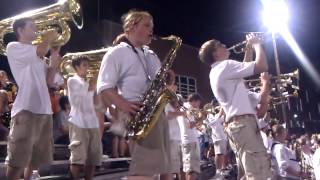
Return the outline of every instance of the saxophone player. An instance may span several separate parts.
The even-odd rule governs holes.
[[[246,87],[244,83],[243,78],[259,73],[267,71],[268,67],[264,51],[260,41],[257,36],[251,34],[247,36],[247,42],[255,50],[255,61],[251,62],[240,62],[229,59],[230,52],[227,50],[225,45],[214,39],[208,41],[203,44],[199,51],[199,57],[201,61],[211,67],[210,76],[209,74],[211,87],[214,94],[219,103],[223,108],[227,118],[225,120],[227,125],[226,130],[232,149],[236,153],[239,160],[238,166],[242,166],[245,173],[243,176],[237,178],[260,179],[268,179],[272,178],[272,174],[270,166],[270,162],[260,134],[257,125],[256,118],[260,116],[261,117],[265,114],[267,107],[269,91],[269,78],[267,74],[263,74],[262,79],[262,86],[259,101],[259,106],[253,103]]]
[[[103,58],[99,73],[97,85],[97,91],[101,96],[104,104],[111,104],[128,116],[132,116],[136,114],[139,109],[143,95],[154,78],[158,70],[161,66],[160,61],[154,52],[153,52],[146,46],[151,42],[153,35],[153,18],[147,11],[130,11],[121,17],[125,36],[124,41],[110,49]],[[129,170],[129,179],[152,179],[154,175],[169,173],[170,154],[168,124],[163,115],[145,138],[137,140],[129,139],[129,146],[132,159]],[[114,87],[117,87],[121,94],[116,91]]]

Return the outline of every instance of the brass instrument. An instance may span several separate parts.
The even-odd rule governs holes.
[[[299,90],[299,71],[298,69],[290,73],[284,74],[280,74],[279,76],[275,76],[270,78],[271,84],[271,90],[270,97],[271,97],[269,105],[272,107],[285,103],[287,103],[289,98],[297,98],[299,94],[298,92]],[[249,90],[249,91],[254,92],[260,92],[261,84],[261,80],[259,79],[248,79],[250,80],[245,80],[245,84],[246,83]]]
[[[187,112],[187,114],[193,117],[194,117],[196,124],[200,125],[201,123],[202,125],[205,119],[206,121],[208,114],[214,114],[212,115],[218,114],[220,110],[220,106],[214,106],[210,103],[209,103],[205,105],[204,105],[202,109],[191,109],[191,110],[187,108],[182,104],[181,107],[182,110]]]
[[[0,54],[4,55],[6,54],[5,50],[6,50],[4,42],[4,36],[8,33],[13,33],[12,24],[15,20],[23,18],[32,18],[37,26],[38,30],[38,35],[37,39],[32,44],[38,44],[42,42],[42,38],[41,34],[42,34],[46,31],[55,30],[60,34],[54,42],[52,46],[61,46],[65,44],[69,41],[71,35],[71,31],[69,25],[65,22],[72,20],[77,27],[81,29],[83,25],[83,19],[82,14],[81,7],[78,0],[59,0],[57,3],[41,8],[25,12],[21,14],[0,21]]]
[[[246,40],[243,41],[232,46],[226,49],[231,52],[231,51],[236,54],[240,54],[245,52],[247,49],[247,47],[246,46],[248,41]],[[260,39],[263,39],[263,33],[261,32],[249,32],[257,35],[258,35]]]
[[[247,44],[247,40],[243,41],[232,46],[226,49],[229,51],[231,51],[235,53],[236,54],[240,54],[244,52],[245,50],[244,46]]]
[[[273,79],[275,83],[283,83],[292,84],[292,79],[300,80],[299,79],[299,69],[296,69],[296,70],[290,73],[282,74],[281,74],[278,76],[274,76],[270,78],[271,82]],[[251,83],[256,83],[262,81],[259,79],[248,79],[250,80],[245,80],[246,83],[248,83],[249,87]],[[258,84],[254,85],[257,86],[257,85]],[[259,85],[261,85],[260,83]]]
[[[82,52],[70,53],[65,54],[62,58],[62,61],[60,65],[60,71],[65,79],[75,74],[75,71],[73,67],[72,68],[72,63],[73,59],[79,56],[87,56],[89,59],[89,67],[87,75],[87,78],[89,78],[93,77],[93,75],[99,72],[100,67],[102,59],[105,54],[108,50],[110,48],[102,48],[102,49],[87,51]]]
[[[169,52],[162,63],[162,65],[151,84],[149,88],[146,92],[143,98],[142,105],[139,112],[137,112],[135,116],[127,122],[127,135],[134,139],[141,139],[147,136],[150,131],[154,126],[160,117],[160,116],[163,111],[166,104],[172,99],[177,98],[176,94],[170,90],[166,88],[165,80],[167,73],[171,67],[176,56],[177,51],[180,47],[183,41],[178,37],[172,35],[161,39],[172,41],[173,44]]]

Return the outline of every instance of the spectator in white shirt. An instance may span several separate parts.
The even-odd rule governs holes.
[[[273,165],[276,170],[277,175],[277,179],[294,179],[307,178],[310,176],[304,172],[302,172],[296,156],[295,152],[287,147],[286,147],[285,143],[287,138],[287,130],[281,125],[277,124],[272,126],[272,134],[274,141],[271,147],[271,151],[272,155]]]
[[[96,75],[90,78],[89,83],[86,81],[86,77],[89,66],[89,58],[86,56],[79,56],[72,60],[72,65],[76,72],[74,76],[69,78],[67,82],[69,100],[71,107],[69,118],[69,137],[70,141],[69,148],[71,152],[70,161],[70,171],[73,179],[79,179],[80,172],[82,168],[84,169],[85,179],[87,180],[92,179],[95,171],[95,167],[101,165],[102,152],[102,148],[98,117],[97,117],[94,106],[94,99],[96,87]]]
[[[7,178],[11,180],[20,178],[20,174],[23,168],[28,166],[25,172],[25,179],[29,179],[33,169],[37,169],[40,165],[52,163],[52,149],[53,145],[52,130],[52,112],[50,99],[48,91],[48,86],[52,86],[54,78],[61,60],[59,53],[60,47],[52,48],[51,44],[57,37],[57,32],[53,31],[46,31],[42,38],[42,42],[38,45],[31,44],[36,38],[37,26],[31,18],[22,18],[14,21],[13,26],[13,30],[18,40],[17,42],[10,42],[7,46],[7,56],[11,71],[18,86],[19,90],[11,111],[12,118],[10,131],[8,139],[8,154],[6,159],[7,167]],[[45,56],[51,49],[50,61],[49,66],[45,63]]]
[[[257,127],[256,119],[263,116],[266,112],[268,103],[269,87],[269,77],[267,73],[263,73],[261,79],[262,84],[259,102],[259,106],[251,102],[251,97],[245,85],[243,78],[267,71],[268,67],[264,51],[259,38],[256,36],[251,34],[247,36],[247,42],[249,46],[252,46],[255,51],[255,61],[251,62],[240,62],[228,59],[230,54],[225,45],[214,39],[206,42],[202,45],[199,51],[199,59],[211,67],[210,75],[210,82],[212,90],[216,98],[225,111],[227,125],[226,129],[231,147],[237,155],[240,160],[241,164],[237,164],[243,167],[245,173],[243,178],[269,179],[272,175],[270,164],[261,136]]]
[[[313,156],[313,168],[316,180],[320,180],[320,147],[318,147],[315,152]],[[320,141],[319,139],[317,143],[320,143]]]
[[[299,146],[300,144],[301,152],[301,157],[307,169],[313,169],[313,160],[312,162],[313,157],[313,153],[311,147],[310,139],[309,139],[308,135],[302,135],[298,140]]]
[[[8,95],[7,91],[0,89],[0,141],[6,141],[9,131],[8,127],[6,127],[4,123],[6,123],[10,122],[10,110],[9,106]]]

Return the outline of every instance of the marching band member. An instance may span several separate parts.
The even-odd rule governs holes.
[[[214,94],[219,103],[223,108],[226,114],[226,121],[227,125],[226,129],[231,147],[237,155],[240,163],[239,165],[244,169],[244,176],[238,178],[261,179],[268,179],[272,177],[272,174],[268,157],[260,134],[257,128],[256,115],[260,116],[265,114],[267,107],[267,101],[269,93],[269,78],[267,74],[263,74],[261,79],[262,85],[260,96],[260,105],[257,109],[257,106],[251,102],[249,93],[244,83],[243,78],[259,73],[267,71],[268,67],[264,51],[260,41],[257,36],[251,34],[247,36],[248,44],[254,48],[256,54],[255,61],[251,62],[239,62],[229,59],[230,52],[226,49],[225,45],[216,40],[213,39],[206,42],[202,45],[199,51],[199,56],[200,60],[211,67],[210,78],[211,87]]]
[[[225,117],[223,110],[221,109],[219,113],[215,115],[211,114],[208,114],[208,124],[211,128],[212,129],[212,133],[211,137],[214,145],[215,157],[215,163],[217,171],[215,172],[219,175],[224,176],[228,173],[226,173],[227,165],[227,149],[228,141],[226,133],[224,130],[224,125],[223,127],[224,119],[224,115]]]
[[[182,152],[183,167],[183,171],[186,175],[186,179],[189,180],[195,180],[200,173],[200,150],[198,138],[198,133],[196,128],[197,124],[195,117],[192,116],[192,114],[190,114],[186,116],[182,116],[178,117],[178,121],[180,129],[181,134]],[[190,94],[188,97],[188,102],[184,103],[184,107],[191,111],[194,110],[198,111],[200,106],[201,100],[201,98],[199,94]]]
[[[102,152],[101,135],[99,127],[99,122],[94,105],[94,99],[96,87],[96,77],[90,78],[89,84],[86,80],[86,77],[89,66],[89,58],[85,56],[79,56],[72,61],[72,65],[76,72],[74,76],[69,78],[67,82],[69,100],[71,107],[69,118],[69,137],[70,141],[69,148],[71,152],[70,161],[70,170],[73,180],[79,179],[80,171],[84,166],[85,179],[87,180],[92,179],[95,171],[95,167],[101,165]]]
[[[97,86],[98,93],[101,94],[102,101],[106,104],[112,104],[120,111],[127,116],[135,115],[141,105],[142,98],[161,65],[159,60],[155,53],[150,50],[146,45],[150,43],[153,36],[153,18],[147,11],[130,11],[122,17],[125,41],[111,48],[105,55],[101,64]],[[132,158],[129,170],[129,179],[137,179],[141,180],[148,179],[152,179],[154,175],[169,173],[170,161],[170,149],[169,138],[168,121],[161,115],[155,126],[145,138],[138,140],[129,139],[130,153]],[[116,88],[121,91],[121,95],[114,89]],[[151,159],[145,157],[153,157]]]
[[[13,24],[13,29],[18,41],[7,44],[7,56],[10,67],[19,89],[18,93],[13,105],[11,113],[12,118],[10,132],[8,138],[8,154],[6,160],[8,165],[6,177],[11,180],[20,178],[20,173],[24,167],[29,166],[25,172],[25,179],[29,179],[33,169],[37,169],[41,165],[51,163],[52,159],[53,138],[52,137],[52,115],[51,104],[47,85],[50,86],[53,84],[54,77],[61,60],[59,53],[60,48],[51,48],[50,65],[46,64],[44,57],[48,52],[51,44],[57,36],[56,31],[48,31],[44,34],[42,43],[38,45],[31,45],[36,38],[37,27],[31,18],[24,18],[15,20]]]

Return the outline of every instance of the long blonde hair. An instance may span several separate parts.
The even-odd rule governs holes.
[[[123,29],[125,33],[129,32],[133,27],[141,21],[144,17],[148,17],[152,20],[153,18],[150,13],[146,12],[148,11],[143,11],[131,10],[125,14],[121,17]]]

